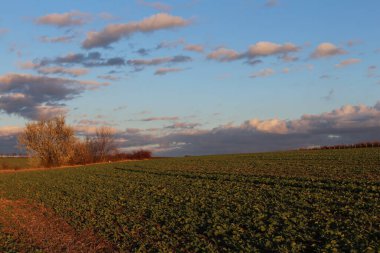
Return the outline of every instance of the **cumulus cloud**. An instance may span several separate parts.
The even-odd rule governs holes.
[[[59,78],[26,74],[21,74],[11,73],[0,76],[0,111],[30,119],[37,119],[49,117],[55,115],[64,114],[67,110],[64,103],[65,101],[72,100],[86,90],[96,89],[101,86],[108,85],[108,83],[102,83],[94,81],[80,81],[71,79]]]
[[[138,32],[146,33],[164,29],[168,29],[186,26],[190,24],[190,21],[178,16],[173,16],[169,14],[165,13],[159,13],[154,15],[137,22],[133,22],[121,24],[112,24],[107,26],[102,30],[98,32],[91,32],[87,33],[87,37],[82,44],[82,48],[89,49],[97,47],[101,47],[105,48],[113,43],[118,41],[123,38],[131,35]]]
[[[266,69],[261,70],[252,74],[250,77],[252,78],[263,77],[267,77],[275,74],[275,71],[274,70],[270,68],[266,68]]]
[[[338,64],[334,65],[339,68],[345,67],[349,65],[355,64],[361,62],[361,60],[356,58],[349,58],[351,59],[347,59],[342,61]]]
[[[357,105],[346,105],[332,111],[323,113],[310,115],[306,114],[296,119],[291,120],[277,119],[249,119],[240,124],[229,124],[209,129],[199,129],[197,123],[186,123],[176,122],[179,117],[155,117],[143,119],[145,121],[166,120],[175,122],[161,129],[165,133],[153,134],[160,129],[149,131],[141,129],[135,129],[115,130],[119,145],[124,150],[131,150],[143,147],[153,150],[156,155],[171,156],[216,154],[231,153],[241,153],[296,149],[302,147],[343,144],[349,144],[366,141],[375,141],[380,139],[380,101],[373,106]],[[83,122],[90,124],[77,125],[76,130],[82,134],[95,134],[96,125],[92,125],[88,122]],[[4,149],[5,144],[9,151],[12,141],[6,143],[1,139],[0,150]],[[10,135],[18,129],[3,130]]]
[[[272,42],[262,41],[254,44],[250,46],[246,52],[239,53],[238,51],[222,47],[217,49],[214,51],[208,54],[207,58],[210,59],[216,60],[221,62],[232,61],[240,59],[247,59],[247,63],[255,63],[260,60],[256,59],[262,57],[276,56],[285,61],[294,61],[299,59],[289,54],[293,53],[298,52],[301,48],[291,43],[278,44]]]
[[[120,144],[123,149],[129,150],[141,147],[150,148],[158,155],[168,156],[197,155],[232,153],[243,153],[294,149],[311,146],[345,144],[350,144],[365,141],[374,141],[380,139],[380,102],[373,106],[355,105],[347,105],[329,112],[311,115],[304,115],[297,119],[292,120],[274,119],[250,119],[239,125],[228,124],[210,129],[197,129],[198,124],[176,122],[164,128],[167,132],[163,134],[149,134],[145,131],[120,131],[118,137],[122,140]]]
[[[260,57],[276,55],[286,55],[287,53],[296,52],[299,50],[299,47],[291,43],[279,44],[274,43],[265,41],[262,41],[250,46],[248,50],[247,55],[250,57]]]
[[[157,75],[166,75],[167,73],[180,72],[184,70],[183,68],[160,68],[156,70],[154,74]]]
[[[207,58],[210,59],[216,60],[222,62],[226,62],[235,60],[240,58],[242,56],[237,51],[230,49],[222,47],[221,47],[212,52],[207,55]]]
[[[196,52],[201,53],[205,50],[204,49],[203,45],[197,44],[189,44],[185,46],[184,49],[184,50]]]
[[[374,141],[380,139],[380,133],[378,130],[380,126],[380,102],[374,106],[354,105],[347,105],[333,111],[314,115],[304,115],[298,119],[292,120],[271,119],[265,120],[256,119],[248,120],[241,125],[225,127],[221,126],[210,130],[201,130],[190,133],[174,133],[151,140],[151,143],[156,143],[162,146],[171,145],[174,149],[158,152],[163,155],[190,155],[255,152],[294,149],[302,147],[325,145],[346,144],[350,144],[365,141]],[[179,147],[174,143],[182,143]],[[339,136],[339,138],[332,138],[332,136]]]
[[[77,11],[70,11],[72,12],[60,13],[52,13],[35,19],[36,24],[46,25],[50,25],[60,27],[76,26],[86,24],[89,20],[89,14],[84,13]]]
[[[347,52],[341,48],[338,47],[331,43],[329,43],[325,42],[318,45],[317,47],[311,55],[311,58],[324,58],[339,55],[346,54]]]

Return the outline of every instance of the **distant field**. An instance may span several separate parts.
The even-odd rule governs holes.
[[[12,157],[6,158],[0,157],[0,170],[5,169],[14,169],[29,168],[30,166],[28,163],[28,159],[26,158],[16,158]]]
[[[380,248],[380,148],[363,149],[300,151],[254,154],[175,158],[123,163],[115,163],[60,170],[25,172],[0,175],[0,198],[10,200],[27,199],[34,203],[42,204],[64,219],[78,231],[90,230],[108,242],[118,251],[127,252],[148,251],[175,252],[314,252],[318,251],[337,252],[378,252]],[[42,242],[25,242],[22,235],[16,236],[4,228],[0,234],[0,252],[13,252],[21,249],[39,252],[47,249]]]

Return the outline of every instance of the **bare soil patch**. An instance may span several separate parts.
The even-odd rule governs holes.
[[[16,240],[26,245],[32,245],[46,252],[116,252],[115,248],[103,238],[97,235],[92,230],[77,231],[62,218],[58,216],[51,210],[39,204],[32,204],[25,200],[16,200],[0,199],[0,221],[2,232],[9,234]]]

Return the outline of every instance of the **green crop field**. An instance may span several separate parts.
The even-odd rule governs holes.
[[[77,230],[90,229],[113,245],[118,251],[129,252],[298,252],[380,252],[380,148],[366,149],[324,150],[196,157],[173,158],[123,163],[116,163],[58,170],[25,172],[10,174],[0,174],[0,198],[12,200],[23,199],[42,204],[51,209]],[[25,245],[4,231],[0,235],[0,252],[14,252],[29,246],[31,251],[40,252],[37,246]]]
[[[23,157],[9,157],[3,158],[5,157],[0,157],[0,170],[9,169],[18,169],[29,168],[30,166],[28,162],[28,159]]]

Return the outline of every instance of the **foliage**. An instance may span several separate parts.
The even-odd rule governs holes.
[[[110,155],[109,155],[105,158],[110,161],[132,160],[137,160],[150,159],[152,156],[152,152],[147,150],[139,150],[129,153],[117,153]]]
[[[19,144],[24,147],[31,156],[36,157],[41,165],[47,167],[57,166],[61,165],[68,164],[73,154],[73,145],[75,141],[74,131],[72,127],[66,125],[65,118],[62,116],[47,120],[43,120],[26,124],[25,131],[19,135]]]
[[[85,164],[113,160],[114,162],[117,158],[128,159],[132,159],[136,157],[139,159],[146,158],[150,158],[151,154],[149,151],[139,151],[134,154],[128,154],[129,158],[126,158],[127,154],[118,153],[114,137],[114,131],[108,127],[101,127],[97,129],[94,136],[88,136],[83,140],[74,136],[74,129],[66,124],[64,116],[60,116],[49,120],[41,120],[36,122],[28,123],[24,131],[19,137],[19,144],[21,148],[25,148],[32,159],[33,166],[40,165],[46,167],[55,167],[69,164],[73,165],[78,164]],[[4,168],[10,168],[5,162],[2,166]]]
[[[377,252],[380,248],[380,148],[366,149],[299,151],[273,153],[179,158],[108,164],[62,170],[18,173],[0,176],[0,197],[17,199],[26,198],[43,203],[65,218],[78,229],[90,227],[103,236],[124,252],[150,251],[157,252],[340,252]]]

